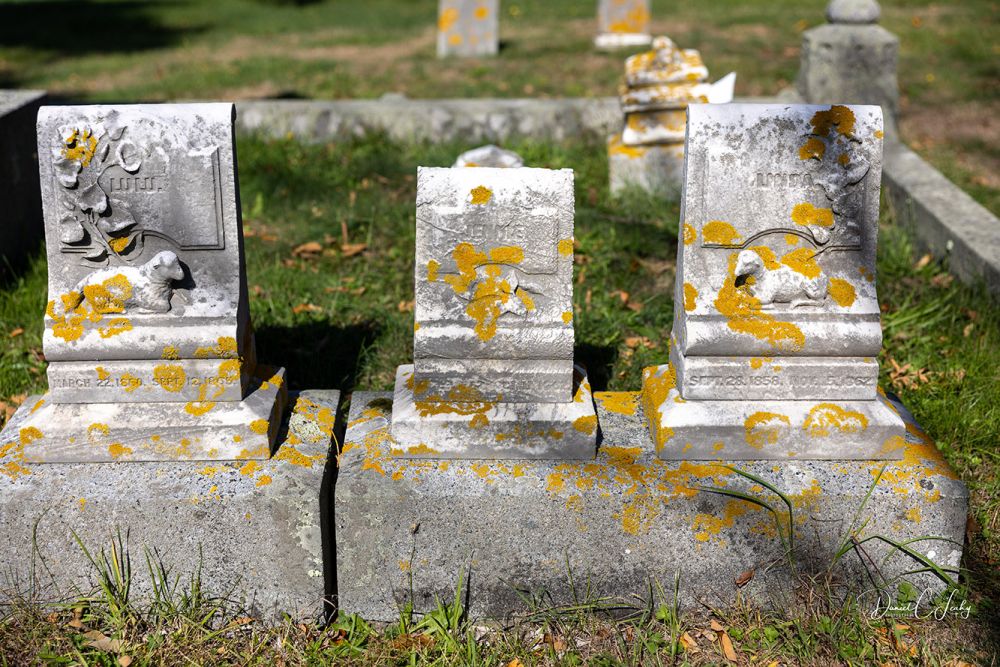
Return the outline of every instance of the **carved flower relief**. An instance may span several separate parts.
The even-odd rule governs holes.
[[[69,125],[58,127],[59,142],[53,153],[53,164],[57,180],[66,189],[61,202],[66,211],[60,219],[60,238],[63,243],[87,247],[86,260],[104,262],[109,254],[121,255],[137,250],[141,251],[141,239],[136,239],[140,232],[128,232],[137,223],[123,201],[109,199],[99,180],[106,170],[116,165],[128,173],[136,173],[141,167],[143,156],[141,150],[130,141],[121,141],[126,128],[118,112],[112,111],[99,124],[75,126]]]

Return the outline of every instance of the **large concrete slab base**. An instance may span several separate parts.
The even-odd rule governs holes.
[[[151,597],[149,562],[162,565],[183,589],[198,572],[203,592],[226,596],[257,617],[279,618],[285,612],[296,618],[315,618],[323,614],[332,574],[332,536],[326,534],[327,488],[332,482],[330,449],[339,397],[338,391],[305,391],[297,396],[285,438],[273,457],[263,461],[240,457],[220,462],[199,461],[23,464],[0,467],[0,538],[4,545],[3,567],[0,571],[0,605],[19,595],[45,603],[93,592],[97,574],[81,547],[99,560],[102,553],[110,558],[113,542],[123,539],[131,565],[133,599],[141,601]]]
[[[720,464],[660,461],[656,456],[637,393],[595,393],[603,438],[595,461],[416,461],[393,457],[389,426],[391,393],[354,393],[337,482],[335,510],[339,607],[380,621],[397,618],[397,609],[411,599],[418,613],[434,609],[435,598],[450,599],[460,579],[473,617],[502,617],[527,608],[526,597],[545,607],[602,597],[638,606],[662,585],[668,596],[678,574],[682,605],[732,603],[738,594],[759,603],[784,604],[793,578],[772,515],[757,505],[707,490],[737,489],[764,499],[788,522],[780,499]],[[835,461],[741,462],[733,465],[767,480],[792,499],[791,521],[795,529],[795,562],[799,572],[822,571],[850,533],[865,520],[859,539],[875,534],[899,541],[927,535],[937,538],[910,543],[910,547],[947,569],[959,566],[967,511],[967,491],[932,444],[911,419],[899,462]],[[862,543],[884,581],[892,582],[921,564],[877,539]],[[859,554],[850,551],[835,568],[839,580],[860,591],[871,584]],[[752,570],[753,579],[739,590],[733,580]],[[910,575],[919,587],[931,586],[926,574]]]

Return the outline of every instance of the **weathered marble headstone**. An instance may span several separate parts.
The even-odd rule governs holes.
[[[572,170],[477,168],[420,168],[417,173],[414,365],[398,368],[393,406],[392,433],[403,455],[466,458],[581,458],[594,456],[596,417],[586,377],[573,364],[574,339],[572,293],[574,195]]]
[[[686,108],[689,103],[727,103],[732,101],[736,74],[731,73],[714,84],[707,83],[708,72],[697,49],[679,49],[669,37],[661,36],[654,41],[653,50],[627,58],[625,68],[625,86],[622,91],[621,104],[625,117],[624,128],[621,135],[613,135],[608,143],[610,189],[614,194],[630,186],[636,186],[652,193],[673,198],[679,193],[683,175]]]
[[[519,168],[524,166],[523,160],[520,155],[512,151],[506,150],[491,144],[464,151],[456,160],[452,167],[479,167],[502,168]]]
[[[499,49],[499,0],[439,0],[438,23],[437,54],[439,58],[452,56],[463,57],[492,56],[497,54]]]
[[[31,414],[21,426],[35,435],[22,451],[25,461],[44,462],[67,461],[268,458],[275,438],[284,402],[284,370],[257,365],[248,308],[234,141],[234,107],[228,103],[189,105],[83,106],[43,107],[38,118],[38,146],[49,277],[43,344],[48,366],[49,393],[30,406]],[[0,438],[5,443],[21,437],[7,429]]]
[[[777,458],[870,459],[899,457],[883,447],[905,431],[901,418],[877,392],[878,365],[875,358],[881,347],[880,312],[875,289],[875,262],[883,136],[881,110],[871,106],[695,105],[689,106],[686,175],[681,213],[683,236],[678,251],[675,318],[670,344],[670,366],[647,370],[643,391],[652,434],[661,458],[702,459]]]
[[[37,177],[37,160],[34,128],[37,111],[45,96],[44,91],[30,90],[0,90],[0,145],[3,149],[0,159],[0,197],[4,203],[0,215],[0,275],[5,274],[9,267],[16,270],[24,264],[28,254],[36,250],[43,234],[40,195]]]
[[[598,49],[607,50],[646,45],[652,41],[649,25],[650,21],[650,0],[598,0],[598,34],[595,39],[595,45]]]
[[[886,131],[890,138],[894,138],[899,99],[897,68],[899,41],[897,37],[877,24],[881,11],[876,0],[833,0],[827,7],[828,24],[808,30],[803,35],[800,69],[796,86],[802,101],[813,104],[849,103],[879,105],[883,110]]]

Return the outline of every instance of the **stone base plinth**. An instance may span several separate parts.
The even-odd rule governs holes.
[[[652,35],[643,33],[601,33],[596,36],[594,40],[594,46],[599,50],[603,50],[608,51],[634,47],[647,46],[652,43]]]
[[[324,613],[328,579],[332,587],[332,538],[324,527],[329,504],[325,496],[334,464],[329,454],[339,396],[338,391],[308,391],[298,395],[283,443],[269,460],[259,461],[240,457],[218,462],[191,461],[0,465],[0,537],[4,544],[4,567],[0,577],[0,604],[18,595],[42,602],[53,602],[93,592],[97,573],[80,547],[82,543],[94,558],[110,557],[112,545],[119,536],[126,544],[132,572],[132,600],[141,602],[151,598],[149,562],[166,567],[171,585],[176,578],[182,591],[199,572],[202,591],[244,604],[250,614],[278,620],[284,612],[296,618],[316,618]]]
[[[285,370],[259,366],[249,394],[241,401],[193,401],[186,403],[52,403],[47,396],[32,396],[25,401],[0,434],[0,467],[4,464],[175,461],[219,461],[239,459],[267,459],[271,454],[286,403]]]
[[[895,460],[905,456],[901,444],[907,428],[894,403],[878,393],[874,400],[757,400],[752,389],[733,387],[733,400],[684,400],[676,386],[676,376],[672,365],[644,368],[642,400],[645,413],[649,418],[649,429],[658,457],[667,460],[691,460],[695,461],[781,459],[862,460]]]
[[[611,194],[617,194],[629,187],[640,188],[654,195],[669,199],[676,199],[680,196],[684,170],[684,143],[654,144],[639,146],[631,146],[623,144],[620,135],[614,135],[608,141],[609,177]]]
[[[527,608],[526,597],[547,608],[606,596],[637,608],[650,594],[671,597],[675,575],[679,575],[681,604],[689,608],[701,600],[714,606],[732,603],[737,597],[780,605],[793,579],[771,513],[749,502],[711,492],[707,488],[741,490],[783,509],[782,501],[718,464],[662,461],[655,454],[637,392],[595,394],[603,438],[595,461],[414,461],[392,457],[388,423],[391,411],[389,393],[355,392],[336,490],[337,573],[340,609],[387,622],[398,618],[397,609],[411,599],[417,613],[433,610],[437,599],[451,599],[460,580],[472,617],[502,617]],[[792,500],[796,563],[799,573],[823,570],[852,529],[852,523],[883,464],[886,468],[853,529],[868,521],[858,539],[877,534],[899,541],[919,536],[937,536],[955,541],[927,540],[909,545],[946,568],[959,565],[966,518],[968,490],[912,422],[901,462],[839,461],[744,462],[735,465],[771,482]],[[884,543],[872,539],[863,546],[888,581],[922,566],[902,552],[891,553]],[[850,552],[834,570],[839,579],[860,590],[870,584],[858,554]],[[750,569],[756,575],[739,593],[733,580]],[[919,588],[930,585],[926,575],[915,575]]]
[[[592,459],[595,454],[597,435],[597,420],[590,386],[582,367],[575,367],[572,401],[561,403],[447,402],[414,400],[413,365],[404,365],[397,369],[391,416],[391,433],[393,440],[387,446],[392,455],[401,458],[498,459]]]

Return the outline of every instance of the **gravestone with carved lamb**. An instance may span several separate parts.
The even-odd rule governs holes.
[[[883,134],[880,108],[869,106],[694,105],[690,106],[674,326],[670,339],[670,365],[647,371],[644,399],[658,451],[663,458],[771,458],[870,459],[899,457],[883,446],[905,432],[902,419],[877,392],[878,362],[882,339],[875,270]]]
[[[12,545],[32,544],[23,530],[44,514],[45,546],[78,555],[71,533],[97,548],[117,527],[145,546],[170,548],[175,565],[192,572],[203,563],[211,581],[234,583],[237,561],[260,574],[274,571],[292,582],[287,592],[268,591],[262,598],[267,612],[318,610],[323,588],[310,576],[276,564],[281,560],[262,540],[302,555],[312,549],[322,571],[321,545],[293,544],[295,530],[318,523],[318,500],[329,436],[304,435],[301,414],[284,444],[279,443],[287,394],[283,369],[257,364],[248,304],[234,137],[235,110],[232,104],[88,106],[42,107],[38,117],[38,153],[49,275],[42,344],[48,364],[49,393],[29,398],[0,434],[0,504],[0,530]],[[331,436],[336,396],[305,393],[296,407],[316,419],[322,409]],[[265,519],[287,503],[290,484],[298,497],[313,487],[317,506],[304,513],[289,506],[288,523]],[[88,572],[74,557],[56,566],[54,581],[63,588]],[[181,533],[191,537],[181,545],[168,545]],[[307,472],[288,467],[290,459],[303,465]],[[206,530],[206,521],[226,528]]]

